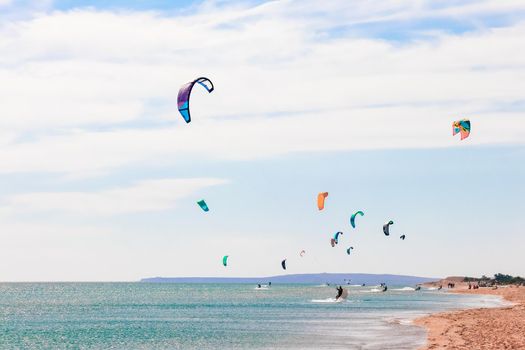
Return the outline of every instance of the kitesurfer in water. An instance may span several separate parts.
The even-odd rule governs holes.
[[[258,284],[258,288],[260,289],[261,288],[261,284]]]
[[[340,286],[336,288],[337,292],[337,294],[336,299],[337,299],[342,295],[343,291],[343,290],[342,286]]]

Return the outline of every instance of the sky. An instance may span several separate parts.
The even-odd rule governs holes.
[[[0,0],[0,281],[132,281],[155,276],[266,276],[282,274],[280,260],[287,258],[287,273],[345,272],[402,274],[435,277],[505,273],[525,276],[523,257],[525,238],[521,221],[525,207],[525,50],[525,3],[521,1],[345,1],[148,1]],[[202,75],[211,79],[216,89],[210,94],[197,86],[191,97],[192,123],[186,124],[177,110],[176,97],[180,86]],[[463,118],[472,120],[472,136],[462,141],[452,135],[451,122]],[[324,211],[316,209],[317,193],[329,191]],[[339,245],[332,249],[329,238],[337,231],[344,232]],[[361,209],[355,230],[348,223],[351,214]],[[382,233],[382,224],[394,220],[389,238]],[[195,202],[204,198],[211,210],[205,214]],[[222,266],[222,255],[230,255],[228,268]],[[345,253],[348,246],[355,247],[350,256]]]

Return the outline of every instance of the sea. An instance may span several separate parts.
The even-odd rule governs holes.
[[[410,286],[390,286],[387,292],[381,292],[378,286],[345,286],[349,292],[347,301],[337,302],[334,298],[336,293],[335,286],[317,285],[275,285],[259,287],[249,284],[200,284],[138,283],[0,283],[0,349],[266,349],[416,349],[425,343],[426,331],[412,324],[412,319],[435,312],[465,308],[501,306],[503,302],[498,297],[450,294],[443,291],[424,289],[416,292]]]

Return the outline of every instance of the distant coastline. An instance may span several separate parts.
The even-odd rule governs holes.
[[[382,283],[389,285],[413,285],[431,282],[439,280],[439,278],[435,278],[403,275],[384,274],[347,273],[321,273],[317,274],[298,274],[282,275],[262,277],[161,277],[143,278],[139,282],[150,283],[259,283],[263,282],[301,284],[322,284],[326,283],[333,284],[357,284],[376,285]]]

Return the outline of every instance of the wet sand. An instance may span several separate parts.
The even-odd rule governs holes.
[[[456,289],[450,291],[457,293],[474,294],[497,295],[515,304],[514,305],[500,308],[490,308],[472,309],[431,315],[416,320],[415,323],[428,329],[427,344],[420,350],[435,349],[456,349],[460,350],[467,349],[486,350],[513,349],[525,349],[525,287],[511,287],[494,289],[488,288],[482,288],[475,290],[468,290],[465,285],[456,283]]]

